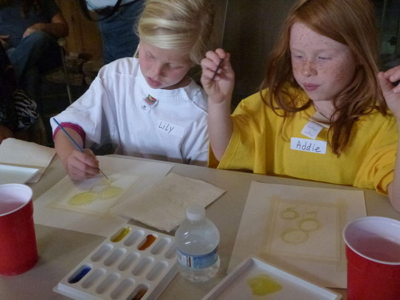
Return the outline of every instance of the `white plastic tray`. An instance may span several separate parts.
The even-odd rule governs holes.
[[[177,266],[176,247],[173,237],[153,231],[135,226],[126,224],[115,234],[107,239],[101,244],[64,278],[58,284],[54,289],[55,292],[65,295],[74,299],[138,299],[156,299],[177,273]],[[145,249],[141,250],[146,244],[147,237],[151,235],[157,239]]]
[[[39,170],[38,168],[33,168],[23,167],[8,165],[0,164],[0,184],[17,183],[25,183],[35,175]]]
[[[285,300],[289,299],[304,300],[321,300],[326,299],[333,300],[337,300],[341,299],[341,295],[320,287],[281,270],[254,257],[249,257],[228,274],[223,280],[206,295],[202,300],[242,299],[240,300],[255,299],[264,299]]]

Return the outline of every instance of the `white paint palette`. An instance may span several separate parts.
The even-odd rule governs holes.
[[[132,225],[126,224],[113,235],[104,241],[75,268],[59,282],[53,291],[75,299],[83,299],[87,300],[102,299],[144,300],[157,298],[177,273],[177,261],[174,237]]]
[[[320,287],[281,270],[254,257],[250,257],[241,263],[231,272],[215,287],[202,299],[205,300],[217,300],[239,299],[243,300],[252,299],[264,299],[285,300],[289,299],[304,300],[337,300],[341,299],[341,295],[324,288]]]

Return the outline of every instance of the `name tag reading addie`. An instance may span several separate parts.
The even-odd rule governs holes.
[[[291,149],[294,150],[302,151],[321,154],[326,154],[327,143],[326,141],[322,141],[306,139],[296,138],[292,137],[291,140]]]
[[[185,130],[185,128],[181,126],[176,125],[171,123],[160,120],[158,120],[157,129],[158,130],[170,135],[172,135],[178,137],[183,137]]]

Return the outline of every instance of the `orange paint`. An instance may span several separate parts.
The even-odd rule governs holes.
[[[137,249],[142,251],[146,249],[152,245],[157,238],[157,237],[154,236],[150,234],[146,236],[146,238],[145,242],[141,244]]]

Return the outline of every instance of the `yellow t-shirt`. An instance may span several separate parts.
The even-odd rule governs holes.
[[[295,150],[291,149],[291,138],[297,138],[314,141],[300,132],[316,112],[313,106],[295,114],[292,120],[285,125],[285,129],[282,134],[283,118],[275,114],[272,109],[263,103],[259,93],[242,100],[232,115],[233,125],[233,133],[227,149],[219,163],[210,155],[209,166],[221,169],[229,169],[247,171],[260,174],[283,176],[365,188],[374,189],[381,193],[387,194],[387,185],[393,181],[393,174],[398,138],[397,121],[392,115],[383,116],[377,111],[362,117],[354,124],[349,142],[340,157],[333,153],[328,143],[325,154]],[[320,141],[327,141],[328,128],[322,128],[315,140]],[[305,93],[301,93],[301,99],[305,104],[308,99]],[[291,93],[299,90],[289,89]]]

